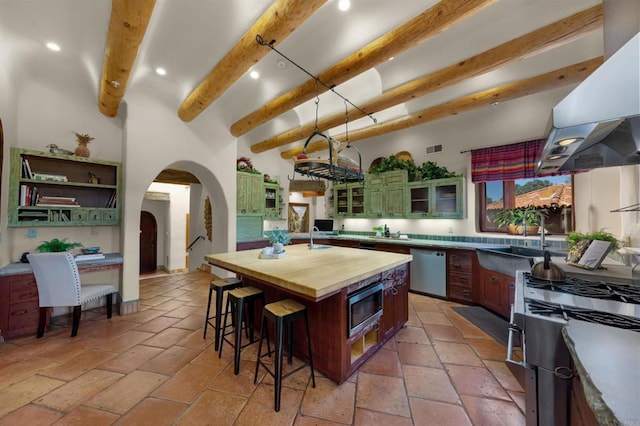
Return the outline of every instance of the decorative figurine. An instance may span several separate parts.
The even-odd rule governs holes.
[[[46,146],[52,154],[57,154],[72,155],[73,153],[74,152],[65,149],[59,148],[58,147],[56,144],[50,144]]]

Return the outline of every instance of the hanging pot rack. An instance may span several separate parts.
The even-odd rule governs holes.
[[[315,126],[314,130],[308,137],[304,144],[302,154],[306,154],[306,150],[308,145],[313,138],[317,136],[324,138],[328,145],[329,156],[328,160],[319,158],[313,159],[306,158],[294,159],[294,177],[288,180],[294,180],[296,172],[302,175],[318,179],[324,179],[340,183],[359,182],[364,184],[364,174],[362,171],[362,166],[361,153],[357,148],[353,147],[358,155],[357,167],[353,164],[340,164],[346,160],[340,158],[338,150],[333,147],[339,146],[341,142],[336,141],[329,136],[321,132],[318,127],[318,109],[319,99],[316,95],[316,109]],[[346,144],[344,148],[352,148],[348,140],[348,116],[347,103],[371,119],[376,125],[378,120],[371,114],[366,112],[343,96],[336,91],[334,87],[327,84],[279,51],[274,46],[275,40],[267,42],[258,34],[255,41],[262,46],[266,46],[307,74],[318,84],[322,85],[336,95],[343,99],[345,106],[345,124]]]

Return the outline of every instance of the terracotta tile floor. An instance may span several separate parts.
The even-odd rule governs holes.
[[[154,276],[140,280],[141,313],[107,319],[104,308],[84,312],[77,338],[69,338],[69,317],[57,317],[43,339],[31,337],[10,340],[0,346],[0,425],[92,424],[211,425],[331,425],[344,424],[367,425],[523,425],[524,392],[503,363],[505,348],[451,309],[456,303],[410,294],[410,318],[405,327],[340,387],[318,373],[316,389],[311,387],[307,368],[284,380],[280,413],[273,410],[273,379],[261,370],[258,385],[252,384],[257,344],[243,350],[240,375],[234,376],[230,346],[226,346],[220,360],[213,348],[213,329],[203,340],[202,335],[210,276],[207,272]]]

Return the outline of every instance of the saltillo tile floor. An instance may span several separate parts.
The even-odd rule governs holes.
[[[109,425],[113,424],[186,425],[389,425],[524,425],[524,392],[504,364],[505,348],[451,309],[455,303],[413,294],[409,296],[409,320],[405,327],[340,387],[317,372],[317,388],[311,388],[309,369],[303,369],[283,382],[281,409],[277,414],[273,408],[273,380],[262,372],[255,386],[253,380],[257,344],[243,350],[239,376],[233,376],[232,350],[224,350],[220,360],[213,347],[214,332],[202,339],[205,312],[211,275],[199,270],[192,273],[154,276],[140,280],[141,313],[105,319],[104,308],[83,312],[78,337],[69,338],[70,317],[57,317],[43,339],[34,336],[10,340],[0,345],[0,425]]]

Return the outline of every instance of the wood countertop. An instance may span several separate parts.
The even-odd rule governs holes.
[[[328,248],[310,250],[306,244],[285,245],[285,256],[279,259],[259,259],[260,249],[205,255],[205,260],[211,264],[227,270],[261,280],[316,300],[320,300],[339,291],[343,288],[374,275],[409,262],[413,259],[411,255],[332,246]]]

